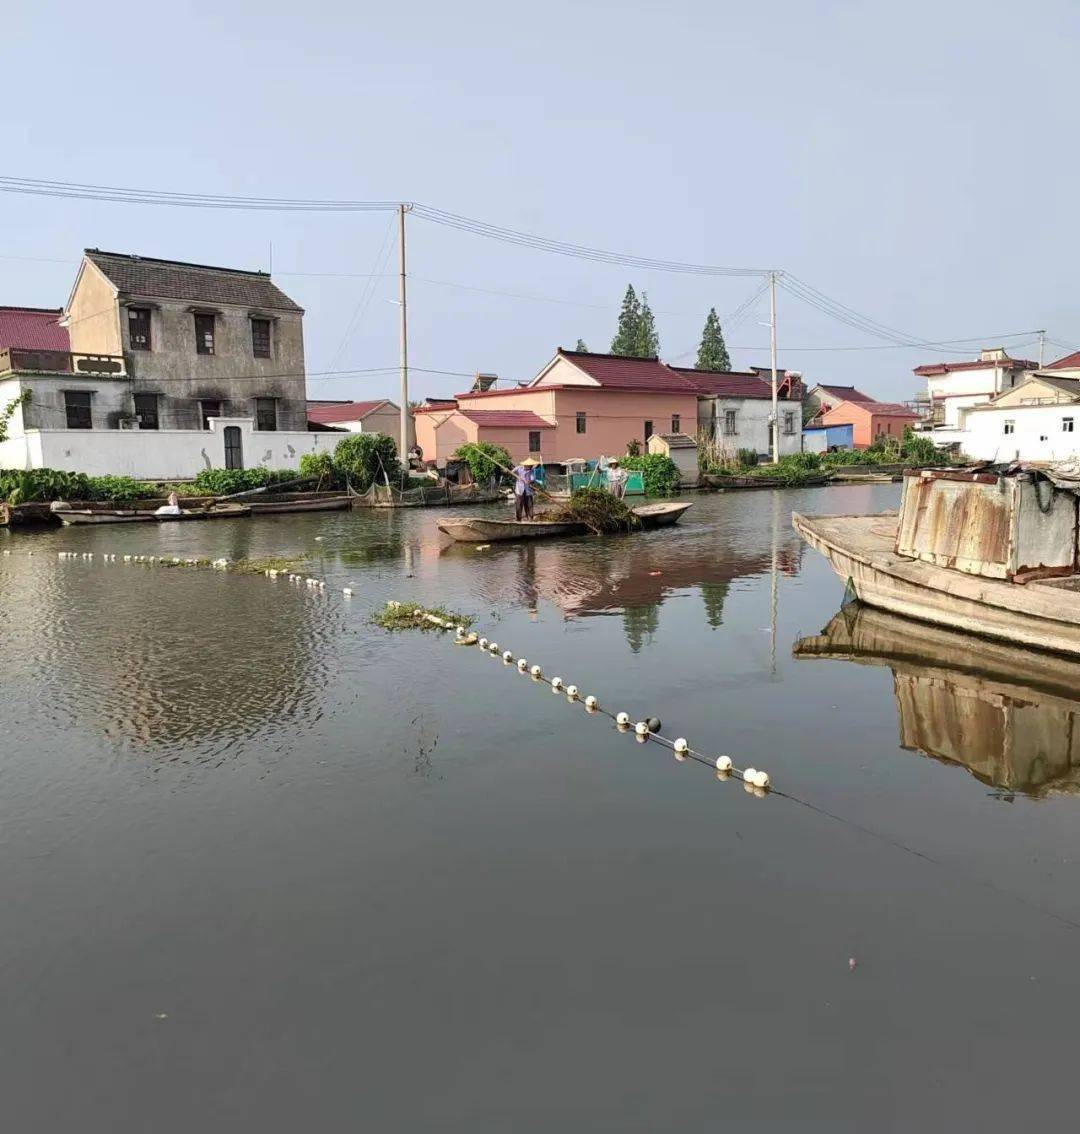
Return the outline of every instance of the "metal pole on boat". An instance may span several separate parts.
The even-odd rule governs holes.
[[[408,468],[408,370],[406,268],[406,229],[405,222],[406,206],[403,202],[398,208],[399,216],[399,297],[400,318],[399,322],[400,334],[400,438],[399,457],[404,467]]]
[[[775,465],[779,459],[778,385],[777,356],[776,282],[776,271],[770,271],[769,276],[770,304],[770,339],[772,420],[771,425],[772,461]]]

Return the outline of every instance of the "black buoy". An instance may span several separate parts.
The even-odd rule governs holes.
[[[662,726],[660,719],[655,717],[649,717],[647,722],[650,732],[655,734],[659,732]]]

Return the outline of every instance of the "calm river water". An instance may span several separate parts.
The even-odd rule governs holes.
[[[1071,1114],[1080,974],[1080,798],[1071,792],[1080,745],[1070,666],[1032,667],[1027,656],[853,610],[837,619],[844,586],[790,531],[790,510],[851,513],[897,506],[895,486],[702,496],[675,533],[475,549],[445,546],[431,511],[324,514],[208,524],[0,533],[0,681],[0,855],[3,1114],[9,1131],[309,1131],[1012,1130]],[[616,709],[663,718],[665,734],[766,770],[788,797],[758,798],[653,744],[640,744],[498,661],[440,635],[382,633],[368,616],[391,597],[445,604],[477,616],[479,630]],[[260,578],[102,563],[101,552],[247,557],[309,553],[308,571],[329,581],[325,595]],[[93,561],[58,561],[60,549],[98,552]]]

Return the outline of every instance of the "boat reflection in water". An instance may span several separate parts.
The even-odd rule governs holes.
[[[1023,649],[912,621],[873,608],[851,605],[836,615],[821,634],[800,639],[792,649],[796,659],[824,658],[892,668],[901,746],[965,768],[980,781],[1000,789],[1038,797],[1059,792],[1080,793],[1080,661]]]

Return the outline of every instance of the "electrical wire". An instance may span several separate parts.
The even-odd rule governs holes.
[[[361,326],[377,287],[379,278],[383,278],[378,272],[385,267],[396,241],[394,230],[394,217],[391,218],[374,264],[376,272],[370,274],[361,292],[361,296],[347,326],[340,343],[331,360],[330,369],[336,367],[352,336]]]

